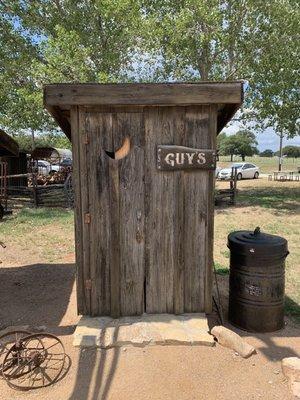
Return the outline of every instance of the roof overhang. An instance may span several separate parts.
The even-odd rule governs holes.
[[[19,154],[19,146],[17,142],[14,139],[1,129],[0,130],[0,156],[6,156],[11,157],[18,156]]]
[[[191,105],[214,104],[218,105],[218,110],[217,133],[219,133],[230,120],[241,105],[243,101],[243,81],[238,81],[234,82],[211,82],[189,83],[147,83],[139,84],[135,83],[121,84],[52,84],[44,86],[44,106],[49,111],[68,138],[71,140],[70,109],[73,106],[186,106]]]

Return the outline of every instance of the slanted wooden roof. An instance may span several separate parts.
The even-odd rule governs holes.
[[[219,133],[232,117],[243,102],[243,81],[237,81],[235,82],[211,82],[189,83],[148,83],[138,84],[134,83],[122,84],[57,84],[45,85],[44,90],[44,104],[46,108],[52,115],[69,139],[71,139],[70,112],[71,106],[101,106],[105,105],[112,106],[165,106],[180,105],[185,106],[189,105],[212,104],[218,104],[218,112],[217,133]]]
[[[53,161],[58,161],[64,159],[72,159],[72,151],[69,149],[60,148],[48,147],[40,147],[38,146],[32,151],[31,156],[34,159],[50,159]]]
[[[0,156],[18,156],[19,154],[19,146],[17,142],[14,139],[1,129],[0,130]]]

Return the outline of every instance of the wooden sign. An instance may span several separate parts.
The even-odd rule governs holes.
[[[216,151],[212,150],[202,149],[196,149],[187,147],[172,145],[157,145],[157,168],[160,170],[170,170],[193,169],[197,169],[214,170],[216,167]]]

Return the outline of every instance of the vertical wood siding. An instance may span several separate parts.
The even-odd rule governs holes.
[[[217,111],[216,106],[202,106],[130,107],[72,108],[72,137],[74,149],[74,172],[76,200],[76,242],[79,313],[95,315],[139,315],[143,313],[166,313],[200,312],[211,311],[213,212],[214,171],[196,170],[158,171],[156,165],[156,148],[157,144],[176,145],[206,149],[215,149]],[[130,153],[120,160],[112,159],[106,152],[114,152],[122,146],[126,137],[130,140]],[[90,213],[90,223],[86,223],[85,214]]]

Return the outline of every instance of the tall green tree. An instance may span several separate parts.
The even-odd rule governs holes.
[[[242,78],[249,81],[250,86],[245,105],[249,110],[243,116],[257,121],[257,125],[262,129],[271,126],[277,132],[292,137],[299,134],[299,115],[298,111],[300,79],[299,68],[300,42],[300,3],[296,0],[206,0],[202,1],[196,0],[144,0],[147,19],[146,42],[149,54],[156,54],[159,60],[156,76],[163,79],[171,77],[176,80],[229,80]]]
[[[31,131],[33,136],[37,136],[39,131],[48,131],[54,128],[53,122],[43,109],[42,98],[42,85],[46,83],[59,82],[106,82],[119,80],[130,61],[131,53],[136,46],[138,29],[142,11],[139,2],[135,0],[101,0],[76,2],[72,0],[32,0],[28,1],[18,0],[0,1],[0,40],[2,48],[0,50],[0,125],[14,132],[24,129]]]
[[[258,153],[256,137],[255,137],[254,133],[248,130],[244,129],[244,130],[239,131],[234,135],[226,136],[222,139],[221,154],[226,155],[231,155],[231,161],[233,161],[233,155],[237,155],[241,156],[243,162],[246,156],[252,156]]]
[[[296,146],[288,145],[290,146],[285,146],[282,150],[282,154],[288,157],[289,158],[299,158],[300,156],[300,146]]]

